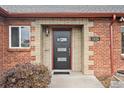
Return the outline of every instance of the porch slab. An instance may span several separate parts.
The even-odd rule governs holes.
[[[50,88],[104,88],[102,84],[97,80],[95,76],[91,75],[84,75],[81,73],[79,73],[75,72],[77,73],[72,73],[68,75],[52,75],[52,77],[51,81]]]

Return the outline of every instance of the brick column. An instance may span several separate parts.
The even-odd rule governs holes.
[[[94,70],[90,70],[89,67],[90,65],[94,65],[94,61],[90,60],[89,61],[89,57],[93,55],[94,53],[94,52],[89,50],[89,47],[94,45],[94,43],[89,40],[90,36],[93,36],[94,34],[94,33],[89,31],[89,27],[92,27],[93,25],[93,23],[88,21],[89,20],[85,20],[84,24],[83,33],[82,31],[83,35],[83,48],[84,46],[83,50],[84,48],[83,53],[83,62],[84,60],[83,65],[83,73],[86,74],[94,74]]]
[[[32,30],[31,35],[31,49],[32,47],[31,53],[31,57],[32,61],[30,61],[34,64],[38,64],[41,63],[41,50],[42,48],[41,43],[42,33],[41,29],[41,25],[35,22],[33,22],[32,24],[32,28],[31,32]]]

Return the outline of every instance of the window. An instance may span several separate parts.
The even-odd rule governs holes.
[[[29,48],[30,34],[30,27],[28,26],[10,26],[9,29],[9,47],[12,48]]]
[[[121,27],[121,45],[122,49],[121,47],[122,51],[121,49],[123,55],[124,53],[124,27]]]

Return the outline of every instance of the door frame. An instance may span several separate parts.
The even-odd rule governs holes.
[[[52,70],[56,70],[58,69],[54,69],[54,33],[53,35],[54,31],[59,30],[57,31],[61,30],[59,31],[63,30],[66,31],[70,31],[70,70],[72,70],[72,28],[68,27],[53,27],[52,30]],[[63,70],[65,69],[60,69]]]

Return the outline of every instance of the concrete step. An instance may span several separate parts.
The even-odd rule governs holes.
[[[80,72],[71,72],[71,74],[67,75],[52,75],[51,83],[49,87],[54,88],[103,88],[103,85],[97,80],[95,76],[91,75],[84,75]]]

